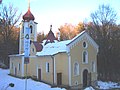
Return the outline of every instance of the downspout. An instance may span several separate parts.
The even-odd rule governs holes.
[[[54,84],[54,57],[55,56],[51,55],[53,66],[53,86]]]
[[[69,83],[69,86],[71,86],[71,57],[69,52],[68,55],[68,73],[69,77],[68,75],[69,81],[68,79]]]
[[[71,59],[70,50],[70,46],[66,45],[67,52],[68,56],[68,83],[70,87],[72,85],[71,80],[72,82],[71,77]]]

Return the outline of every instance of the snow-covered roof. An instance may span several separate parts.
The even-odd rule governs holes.
[[[74,41],[78,38],[87,31],[83,31],[80,33],[71,40],[72,41],[67,44],[68,45]]]
[[[71,40],[61,41],[59,42],[49,43],[45,45],[44,44],[41,45],[44,45],[42,51],[41,52],[37,52],[37,54],[35,55],[40,56],[52,55],[62,52],[68,52],[67,49],[67,45],[71,43],[75,40],[77,40],[75,39],[82,35],[85,31],[82,32]],[[43,43],[46,41],[44,39]]]
[[[44,46],[41,52],[37,52],[37,54],[35,55],[40,56],[52,55],[62,52],[66,52],[67,51],[66,44],[67,44],[72,40],[65,40],[67,41],[62,41],[53,43],[49,43]]]
[[[65,52],[69,52],[68,46],[69,47],[76,43],[76,41],[77,43],[79,39],[80,40],[85,34],[86,39],[87,37],[88,39],[93,46],[94,46],[97,51],[98,51],[98,46],[94,40],[85,32],[87,31],[83,31],[71,40],[62,41],[58,42],[49,43],[43,46],[43,47],[42,51],[36,53],[38,54],[35,55],[40,56],[53,55],[58,53]]]

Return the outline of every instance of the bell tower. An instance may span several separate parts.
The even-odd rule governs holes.
[[[34,22],[35,18],[33,14],[31,13],[30,8],[30,1],[28,0],[28,11],[23,15],[23,19],[21,23],[20,24],[20,32],[19,45],[19,54],[25,53],[24,52],[24,33],[27,27],[29,27],[31,29],[30,38],[31,41],[37,41],[37,24],[38,23]]]

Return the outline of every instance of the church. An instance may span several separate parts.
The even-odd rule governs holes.
[[[99,46],[96,43],[89,35],[85,30],[72,39],[71,40],[61,41],[57,39],[52,31],[52,25],[51,27],[47,37],[46,40],[43,40],[42,43],[38,43],[37,40],[37,22],[35,22],[35,18],[33,14],[31,12],[29,7],[27,12],[23,15],[23,19],[20,24],[20,29],[19,48],[19,54],[14,55],[10,55],[10,75],[11,75],[22,78],[27,76],[37,80],[40,81],[42,81],[49,84],[57,86],[66,86],[71,87],[86,86],[93,82],[97,80],[97,56],[99,49],[98,51]],[[24,56],[24,33],[26,29],[24,28],[28,27],[31,29],[30,36],[30,50],[29,61],[26,62]]]

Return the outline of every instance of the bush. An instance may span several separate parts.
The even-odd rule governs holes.
[[[4,64],[5,63],[0,62],[0,68],[5,69],[9,68]]]

